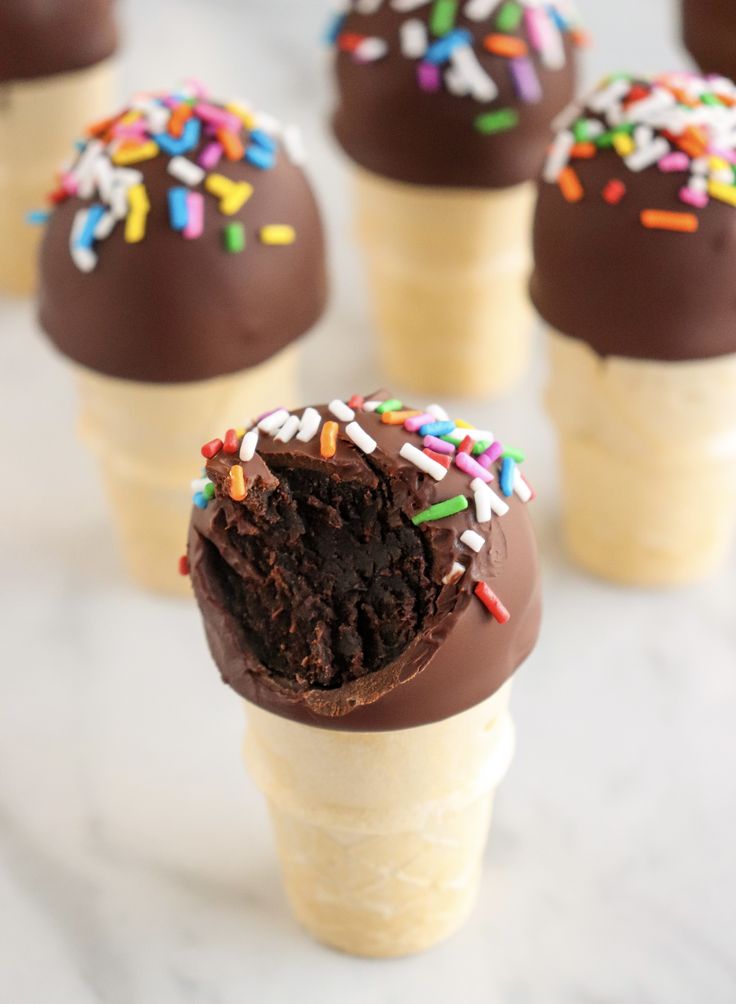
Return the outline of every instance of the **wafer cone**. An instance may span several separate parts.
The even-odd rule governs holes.
[[[527,291],[531,260],[531,224],[535,194],[534,184],[528,182],[503,190],[461,190],[418,186],[391,181],[356,168],[357,235],[364,252],[370,292],[373,301],[384,365],[393,383],[424,394],[498,394],[510,389],[522,374],[529,360],[532,313]]]
[[[46,195],[53,187],[54,173],[66,158],[82,124],[103,117],[114,104],[117,87],[116,61],[111,58],[91,67],[43,78],[0,84],[0,291],[21,295],[30,293],[35,286],[36,258],[41,231],[27,222],[27,212],[43,207]]]
[[[80,435],[99,460],[106,492],[111,503],[124,558],[131,576],[143,587],[172,594],[190,593],[189,580],[177,574],[177,561],[185,548],[191,505],[190,481],[197,476],[197,446],[216,437],[222,437],[227,428],[240,426],[278,402],[288,407],[297,399],[296,382],[298,347],[290,346],[275,357],[249,370],[215,379],[182,384],[148,384],[111,378],[77,366],[76,373],[81,402]]]
[[[294,723],[246,703],[249,726],[245,744],[246,763],[258,786],[266,795],[275,829],[285,888],[296,917],[317,940],[355,955],[379,957],[399,956],[424,950],[451,934],[466,920],[476,897],[495,789],[507,771],[513,753],[514,731],[508,709],[510,682],[493,696],[470,710],[435,724],[395,732],[363,733],[327,730]]]
[[[564,525],[568,546],[575,561],[591,572],[616,582],[647,586],[678,584],[704,577],[724,561],[732,543],[736,512],[736,354],[694,362],[657,362],[616,357],[600,358],[586,343],[552,331],[549,336],[552,372],[546,402],[559,434],[564,501]]]

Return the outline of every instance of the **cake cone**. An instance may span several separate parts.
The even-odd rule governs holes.
[[[564,501],[564,529],[571,555],[582,567],[608,580],[643,586],[673,585],[699,579],[715,569],[729,553],[736,517],[736,354],[692,362],[661,362],[614,357],[602,358],[582,341],[551,331],[549,337],[552,370],[546,403],[559,435]]]
[[[513,387],[529,361],[532,313],[527,291],[531,263],[530,232],[536,187],[530,182],[500,190],[470,190],[425,187],[392,181],[358,169],[356,173],[357,236],[363,249],[384,364],[391,381],[403,387],[428,394],[499,394]]]
[[[77,366],[76,374],[81,403],[80,435],[99,460],[106,492],[113,510],[124,561],[132,577],[143,587],[171,594],[189,594],[189,580],[177,574],[177,560],[185,548],[191,505],[190,481],[198,473],[192,466],[192,442],[204,443],[272,408],[274,400],[287,406],[295,401],[298,349],[292,345],[264,363],[242,372],[210,380],[179,384],[149,384],[111,378]]]
[[[27,212],[41,207],[51,186],[50,179],[67,156],[71,144],[79,132],[80,124],[100,118],[114,105],[117,77],[115,60],[111,58],[91,67],[43,78],[0,84],[0,290],[19,295],[29,294],[35,286],[36,256],[42,230],[27,223]]]
[[[453,933],[464,922],[475,901],[495,789],[505,774],[513,755],[514,731],[508,709],[510,681],[488,699],[469,710],[435,724],[390,732],[357,733],[319,729],[279,717],[246,702],[249,725],[245,745],[246,762],[259,788],[266,794],[274,826],[286,892],[297,919],[319,940],[351,954],[376,957],[399,956],[422,951]]]

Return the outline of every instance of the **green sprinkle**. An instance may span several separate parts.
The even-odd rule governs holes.
[[[203,493],[204,497],[208,500],[213,500],[215,493],[215,489],[214,484],[210,482],[204,486]]]
[[[629,134],[633,133],[634,123],[624,123],[612,130],[603,133],[595,139],[595,144],[600,148],[608,148],[612,147],[616,136],[622,134]]]
[[[508,2],[504,3],[498,14],[496,22],[497,28],[503,32],[512,32],[517,29],[521,21],[523,14],[521,6],[512,0]]]
[[[519,116],[516,110],[512,108],[504,108],[497,111],[486,113],[476,117],[474,125],[477,131],[487,135],[507,131],[516,127],[519,121]]]
[[[520,464],[525,462],[526,458],[525,453],[521,450],[510,447],[506,447],[501,455],[502,458],[509,458]]]
[[[431,506],[425,510],[412,517],[413,524],[417,526],[428,521],[437,520],[451,516],[468,508],[468,501],[465,495],[457,495],[457,496]]]
[[[472,449],[472,455],[476,456],[481,454],[485,452],[485,450],[489,448],[492,443],[492,440],[487,439],[481,440],[475,443]]]
[[[714,106],[719,106],[723,104],[723,103],[715,94],[711,93],[707,93],[700,96],[700,99],[703,104]]]
[[[457,0],[435,0],[430,18],[430,29],[435,36],[443,36],[449,32],[454,28],[457,11]]]
[[[389,412],[401,410],[403,407],[403,403],[397,399],[390,399],[383,402],[375,409],[376,413],[381,414]]]
[[[461,445],[464,440],[467,433],[461,430],[458,430],[439,437],[443,440],[456,446]]]
[[[581,118],[576,121],[573,127],[573,133],[576,143],[583,143],[589,141],[588,123],[586,119]]]
[[[244,226],[241,222],[233,222],[226,225],[224,229],[224,241],[226,250],[230,253],[239,253],[244,250],[246,242]]]

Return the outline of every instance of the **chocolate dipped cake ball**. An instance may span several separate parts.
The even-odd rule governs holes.
[[[575,85],[575,47],[582,39],[569,5],[487,0],[441,0],[416,4],[401,0],[352,0],[347,13],[336,18],[329,35],[335,47],[338,102],[333,121],[335,135],[348,156],[365,169],[388,178],[419,185],[465,188],[505,188],[536,177],[551,135],[550,122],[572,98]]]
[[[185,572],[189,570],[213,657],[225,682],[254,705],[295,721],[339,730],[384,731],[437,722],[478,704],[496,692],[528,656],[537,640],[540,620],[540,587],[534,536],[526,505],[533,493],[518,467],[520,452],[503,446],[489,433],[453,421],[435,405],[418,412],[383,394],[288,412],[279,408],[253,425],[203,446],[207,474],[196,484]]]
[[[732,79],[736,78],[736,5],[730,0],[682,0],[682,21],[683,39],[686,47],[703,72],[720,74]]]

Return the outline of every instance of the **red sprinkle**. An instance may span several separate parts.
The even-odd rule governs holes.
[[[355,51],[355,50],[367,36],[349,32],[343,32],[337,39],[338,48],[342,51],[351,53]]]
[[[201,448],[201,454],[207,459],[213,459],[223,448],[223,440],[216,438],[205,444]]]
[[[190,567],[188,557],[186,554],[180,557],[178,563],[178,571],[181,576],[188,576],[190,573]]]
[[[444,468],[449,469],[451,462],[451,456],[438,453],[428,448],[424,448],[422,452],[435,461],[441,464]]]
[[[602,193],[603,198],[608,204],[613,205],[620,203],[627,191],[626,186],[623,182],[617,179],[611,179],[605,186]]]
[[[474,442],[471,436],[467,435],[463,440],[458,448],[457,452],[470,454],[473,448]]]
[[[476,585],[474,592],[498,623],[503,624],[507,623],[510,618],[510,613],[496,595],[485,582],[481,582]]]
[[[365,402],[365,398],[361,395],[355,394],[349,399],[348,404],[349,407],[355,410],[362,410],[363,406]]]
[[[235,429],[228,429],[225,435],[223,446],[224,452],[231,455],[237,453],[239,449],[239,438]]]
[[[69,198],[69,194],[62,186],[47,194],[47,200],[54,205],[61,204]]]
[[[639,84],[634,84],[629,91],[624,103],[626,107],[647,97],[652,92],[648,89]]]

